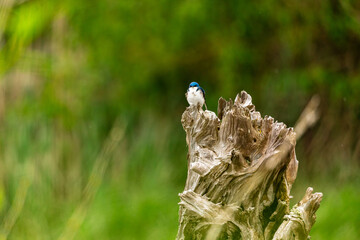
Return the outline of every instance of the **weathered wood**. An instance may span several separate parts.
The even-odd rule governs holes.
[[[261,118],[260,113],[256,111],[250,95],[243,91],[236,98],[234,102],[220,98],[218,106],[218,117],[214,112],[204,111],[198,106],[189,106],[182,115],[182,124],[186,134],[186,140],[188,147],[188,174],[184,192],[180,194],[179,226],[177,239],[258,239],[262,240],[279,239],[307,239],[310,230],[315,220],[315,212],[319,206],[322,197],[321,193],[312,194],[312,189],[309,188],[303,200],[290,211],[289,207],[290,189],[296,177],[298,165],[295,152],[296,136],[294,130],[270,117]]]

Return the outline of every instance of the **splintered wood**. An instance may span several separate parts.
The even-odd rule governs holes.
[[[236,96],[234,103],[220,98],[218,106],[218,117],[214,112],[204,111],[198,106],[189,106],[182,115],[182,124],[186,134],[186,140],[188,147],[188,175],[184,190],[180,195],[179,226],[177,239],[193,240],[198,239],[258,239],[262,240],[279,239],[307,239],[311,228],[315,221],[315,213],[319,206],[322,197],[321,193],[313,193],[309,187],[303,199],[290,210],[289,207],[290,189],[296,178],[298,165],[295,152],[296,134],[292,128],[287,128],[285,124],[276,121],[271,117],[261,118],[260,113],[256,111],[250,95],[243,91]]]

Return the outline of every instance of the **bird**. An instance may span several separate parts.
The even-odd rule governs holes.
[[[196,82],[191,82],[189,85],[187,92],[185,94],[187,100],[190,105],[200,105],[201,109],[202,108],[204,104],[207,111],[207,107],[205,101],[205,92],[203,88]]]

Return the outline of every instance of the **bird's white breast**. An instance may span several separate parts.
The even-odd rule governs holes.
[[[190,87],[187,93],[187,100],[190,105],[195,105],[200,104],[201,108],[203,106],[204,102],[205,101],[203,96],[201,90],[197,90],[197,87]]]

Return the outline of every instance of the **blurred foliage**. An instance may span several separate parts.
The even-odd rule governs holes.
[[[306,1],[261,0],[257,2],[200,0],[187,1],[143,0],[137,1],[1,0],[0,5],[0,152],[1,156],[0,183],[1,239],[56,239],[63,235],[68,226],[75,239],[174,239],[177,229],[178,194],[184,186],[186,175],[186,151],[185,136],[180,123],[181,114],[187,105],[184,95],[189,82],[197,81],[206,89],[208,109],[216,110],[218,97],[232,98],[243,89],[250,93],[258,110],[292,126],[312,95],[319,94],[321,99],[321,120],[298,142],[297,153],[300,163],[299,178],[292,191],[296,199],[300,199],[308,183],[325,194],[312,235],[317,239],[357,239],[360,234],[358,226],[360,213],[356,209],[360,202],[358,173],[360,150],[360,100],[360,4],[356,0]],[[98,187],[89,185],[96,194],[86,205],[82,203],[88,192],[85,188],[90,181],[92,172],[97,170],[96,161],[107,140],[116,137],[109,134],[117,119],[124,134],[114,151],[108,153],[106,174],[95,175],[102,184]]]

